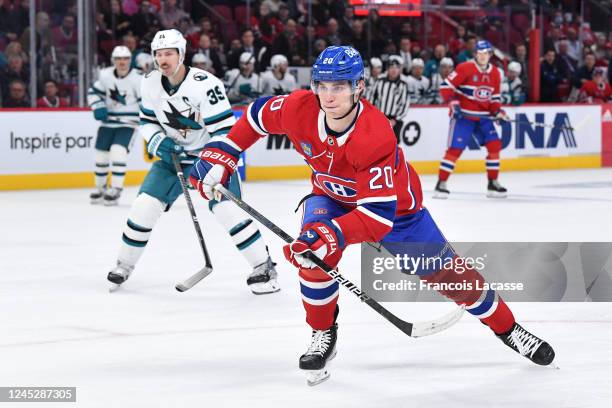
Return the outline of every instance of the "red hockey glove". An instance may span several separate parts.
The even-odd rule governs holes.
[[[290,244],[284,246],[283,251],[286,258],[294,265],[299,268],[315,268],[316,266],[314,262],[304,256],[306,252],[311,252],[333,269],[340,261],[345,244],[344,238],[341,231],[329,220],[322,221],[305,225],[302,232],[299,237]]]
[[[215,197],[214,187],[218,184],[226,185],[229,178],[234,172],[237,167],[239,152],[227,144],[222,142],[209,142],[199,155],[200,159],[193,167],[190,173],[189,179],[191,183],[200,193],[205,199],[210,200],[217,198],[219,201],[220,197]]]

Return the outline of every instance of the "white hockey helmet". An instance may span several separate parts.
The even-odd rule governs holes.
[[[241,66],[244,65],[251,63],[254,63],[254,56],[252,53],[248,52],[244,52],[240,55],[239,59],[239,63]]]
[[[284,55],[280,54],[277,54],[271,57],[270,66],[274,69],[275,69],[280,65],[285,64],[283,65],[288,65],[288,60]]]
[[[118,45],[120,46],[115,46],[112,52],[111,56],[111,60],[114,61],[115,58],[131,58],[132,54],[128,47],[123,45]]]
[[[440,66],[447,66],[454,67],[454,63],[452,59],[448,57],[443,57],[440,62]]]
[[[153,64],[153,58],[150,53],[142,52],[136,56],[136,66],[141,69],[144,70],[147,65],[150,66]]]
[[[370,59],[370,66],[373,68],[382,68],[383,64],[380,58],[377,58],[375,57]]]
[[[168,30],[161,30],[156,33],[151,43],[151,52],[154,57],[156,52],[156,51],[162,49],[177,49],[179,53],[179,67],[184,61],[186,50],[186,41],[181,32],[175,29],[170,29]]]
[[[507,70],[510,71],[514,72],[518,75],[520,75],[522,71],[521,63],[514,61],[508,64]]]
[[[425,65],[423,59],[419,58],[414,58],[416,59],[413,59],[411,64],[413,68],[414,67],[424,67]]]

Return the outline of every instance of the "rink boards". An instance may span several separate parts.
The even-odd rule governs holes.
[[[0,110],[0,190],[81,187],[93,186],[94,144],[99,122],[95,121],[90,110],[10,110]],[[604,105],[529,105],[506,109],[510,117],[519,120],[521,124],[507,123],[498,128],[502,141],[502,171],[572,168],[593,168],[612,164],[612,104]],[[423,174],[435,173],[447,145],[449,129],[448,109],[439,107],[413,107],[404,119],[400,144],[408,160]],[[244,156],[247,180],[264,180],[306,178],[311,172],[284,135],[272,135],[257,142]],[[140,184],[151,162],[140,137],[136,134],[128,160],[127,185]],[[484,158],[487,152],[472,142],[463,154],[456,168],[456,172],[473,172],[484,171]],[[553,129],[532,125],[525,122],[535,122],[560,125]],[[242,113],[236,110],[236,117]]]

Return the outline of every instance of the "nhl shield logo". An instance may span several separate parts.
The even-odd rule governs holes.
[[[330,136],[329,136],[327,140],[329,145],[332,146],[333,146],[335,142],[334,143],[334,138]]]
[[[309,156],[307,157],[312,157],[312,145],[308,143],[304,142],[302,142],[301,141],[300,146],[305,155]]]

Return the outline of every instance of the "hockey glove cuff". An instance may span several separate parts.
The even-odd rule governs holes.
[[[284,246],[283,251],[287,260],[297,267],[308,268],[315,268],[316,264],[305,255],[311,252],[320,259],[332,268],[336,267],[341,258],[345,243],[344,237],[340,229],[330,220],[324,220],[314,223],[305,225],[302,232],[299,237],[290,244]]]

